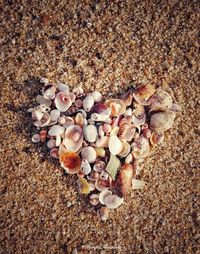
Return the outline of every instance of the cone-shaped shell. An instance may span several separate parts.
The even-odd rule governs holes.
[[[111,209],[115,209],[121,205],[124,201],[124,198],[121,198],[115,194],[111,195],[109,195],[105,197],[104,201],[106,206]]]
[[[66,129],[65,134],[63,141],[63,143],[68,151],[74,152],[78,151],[81,147],[83,142],[83,135],[81,127],[77,125],[74,125],[70,126]]]
[[[81,164],[81,160],[77,153],[73,152],[64,152],[59,155],[59,159],[62,167],[68,172],[66,173],[73,174],[78,173],[80,170]]]
[[[126,106],[123,100],[117,99],[108,99],[105,103],[107,107],[109,107],[111,110],[111,116],[116,117],[120,115],[124,114],[124,113],[126,110]]]
[[[61,92],[57,93],[57,94],[55,98],[55,102],[54,100],[56,108],[60,111],[63,112],[67,111],[72,104],[72,102],[71,98],[68,93],[64,92]]]
[[[175,117],[175,113],[172,111],[169,110],[165,112],[159,112],[152,115],[150,121],[150,128],[155,131],[160,132],[166,131],[167,130],[171,128],[173,124]]]
[[[124,164],[119,171],[118,177],[117,180],[117,184],[121,193],[124,195],[128,193],[131,188],[133,175],[133,166],[130,164]]]

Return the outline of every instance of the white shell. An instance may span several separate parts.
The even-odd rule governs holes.
[[[65,129],[63,126],[57,125],[53,125],[55,126],[52,126],[48,132],[49,135],[52,136],[56,136],[60,135],[64,133]]]
[[[107,164],[103,161],[98,161],[94,164],[93,169],[94,171],[101,172],[105,171],[106,165]]]
[[[49,100],[53,100],[55,97],[55,89],[56,88],[53,87],[49,88],[45,91],[43,95],[45,99]]]
[[[86,112],[89,112],[93,106],[94,104],[94,100],[92,95],[87,95],[85,99],[83,101],[83,107]]]
[[[89,163],[94,163],[96,159],[96,152],[94,148],[90,146],[89,146],[82,148],[81,152],[82,158],[83,159],[87,160]]]
[[[102,94],[101,93],[97,91],[93,91],[91,94],[95,102],[100,102],[102,99]]]
[[[66,128],[70,126],[74,125],[74,119],[73,118],[68,116],[63,115],[59,117],[58,122],[58,123],[62,125]]]
[[[59,91],[62,92],[69,92],[70,90],[69,86],[66,84],[59,82],[57,86]]]
[[[110,124],[112,121],[109,117],[109,115],[100,114],[96,113],[94,113],[91,115],[91,119],[94,121],[96,121],[108,123]]]
[[[126,110],[124,114],[125,117],[132,116],[132,109],[130,108]]]
[[[37,95],[36,100],[39,104],[43,104],[47,106],[48,108],[52,103],[52,101],[48,99],[46,99],[41,95]]]
[[[83,141],[83,137],[82,128],[80,126],[76,125],[71,125],[73,126],[70,126],[66,129],[65,134],[63,141],[63,145],[65,146],[68,151],[76,152],[81,148]]]
[[[51,139],[47,141],[47,147],[50,149],[54,148],[56,144],[56,141],[53,139]]]
[[[111,139],[107,136],[103,136],[101,137],[98,139],[97,139],[96,143],[96,147],[99,148],[107,148],[109,143],[109,139]]]
[[[81,165],[81,171],[86,175],[88,175],[91,171],[91,167],[89,163],[86,159],[83,159]]]
[[[60,111],[56,109],[52,110],[50,113],[51,121],[57,121],[60,115]]]
[[[125,159],[125,163],[127,163],[128,164],[133,162],[133,156],[131,152],[130,155],[129,153]]]
[[[113,155],[117,155],[120,154],[121,150],[122,152],[123,147],[122,143],[118,137],[114,135],[110,137],[109,142],[109,150]]]
[[[72,104],[71,98],[70,97],[68,93],[60,92],[58,93],[57,94],[55,98],[55,105],[58,110],[62,112],[64,112],[68,110],[68,109]],[[66,101],[63,101],[64,100]]]
[[[138,126],[139,125],[143,125],[146,121],[146,114],[145,113],[141,116],[143,117],[136,117],[133,113],[132,117],[132,121],[134,125]]]
[[[40,135],[38,134],[34,134],[32,137],[32,141],[33,143],[37,143],[40,142]]]
[[[124,198],[121,198],[115,194],[111,195],[109,195],[105,197],[104,202],[107,207],[111,209],[115,209],[121,205],[124,201]]]
[[[84,136],[86,141],[90,142],[91,143],[95,142],[97,138],[98,135],[96,126],[92,125],[86,125],[83,130]]]
[[[112,192],[110,190],[106,189],[102,191],[99,195],[99,202],[104,205],[105,203],[105,198],[110,195],[112,195]]]
[[[132,179],[132,189],[143,189],[145,185],[145,181],[142,180]]]

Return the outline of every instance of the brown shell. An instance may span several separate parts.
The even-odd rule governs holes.
[[[131,189],[133,174],[134,176],[134,170],[132,165],[130,164],[124,164],[121,168],[118,175],[117,181],[117,185],[121,194],[126,195],[129,191]]]

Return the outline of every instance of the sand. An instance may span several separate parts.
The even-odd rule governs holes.
[[[198,253],[199,227],[200,214],[198,209],[199,193],[198,189],[200,161],[199,118],[200,112],[199,59],[198,42],[200,18],[200,1],[42,1],[9,1],[1,1],[0,32],[0,58],[1,114],[0,124],[1,128],[1,171],[0,254],[20,253],[55,254],[72,253],[108,253],[189,254]],[[30,140],[33,130],[27,109],[34,104],[34,99],[40,88],[38,80],[42,77],[47,77],[53,80],[59,79],[73,87],[81,84],[87,92],[97,89],[106,95],[124,92],[132,84],[150,83],[156,86],[160,86],[170,92],[177,103],[181,106],[181,110],[177,115],[174,126],[167,134],[164,144],[159,148],[154,156],[146,160],[140,178],[148,182],[142,191],[132,191],[124,205],[110,213],[109,219],[106,223],[100,221],[95,212],[84,197],[78,194],[75,176],[65,175],[56,163],[47,156],[44,148],[32,144]]]

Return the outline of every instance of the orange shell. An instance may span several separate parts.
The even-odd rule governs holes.
[[[68,173],[74,174],[79,172],[81,165],[81,160],[78,154],[74,152],[65,152],[61,153],[59,157],[61,165],[66,169]]]
[[[128,192],[131,188],[132,180],[134,171],[133,173],[133,166],[130,164],[124,164],[121,168],[119,172],[118,178],[117,181],[117,185],[119,188],[120,192],[124,195],[128,193]]]

